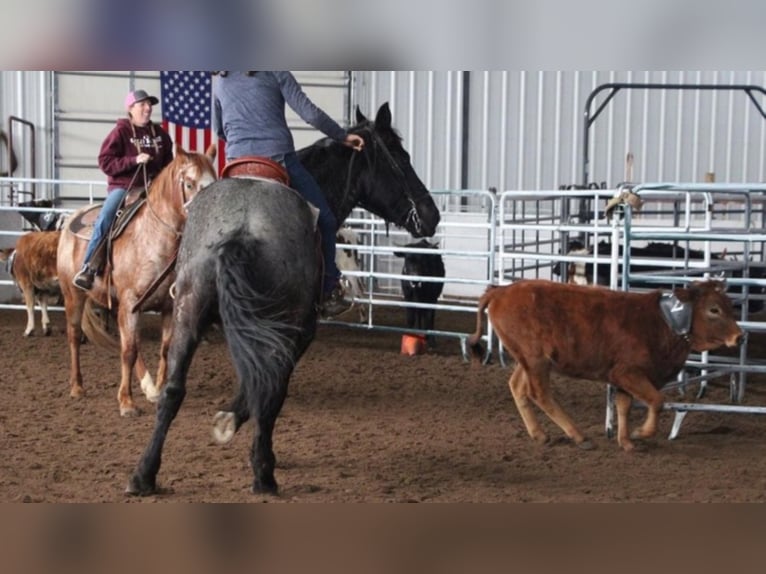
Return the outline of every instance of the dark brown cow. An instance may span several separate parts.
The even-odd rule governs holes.
[[[61,296],[58,279],[57,266],[57,249],[61,231],[41,231],[24,234],[18,239],[15,248],[0,251],[0,261],[10,260],[9,271],[23,295],[27,310],[27,324],[23,336],[32,336],[35,327],[34,312],[35,301],[40,304],[42,329],[44,335],[50,335],[50,321],[47,310],[48,304],[57,302]]]
[[[531,400],[556,423],[577,444],[585,448],[593,447],[551,395],[549,376],[552,371],[578,378],[607,381],[617,387],[618,443],[626,452],[635,448],[630,438],[649,438],[656,434],[658,414],[664,402],[659,389],[679,372],[691,351],[701,352],[723,346],[737,346],[744,334],[735,321],[733,307],[725,292],[725,284],[718,281],[699,282],[666,294],[659,291],[640,293],[612,291],[605,288],[573,285],[541,280],[527,280],[503,287],[490,287],[480,299],[477,317],[477,330],[468,340],[475,360],[481,356],[481,328],[485,308],[498,339],[518,363],[509,381],[511,391],[529,435],[542,444],[549,439],[540,427],[530,404]],[[632,396],[649,406],[645,422],[629,436],[626,424]],[[687,321],[673,321],[674,316],[687,316]],[[661,300],[669,318],[661,308]]]

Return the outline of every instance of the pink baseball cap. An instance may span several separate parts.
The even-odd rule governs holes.
[[[142,90],[135,90],[130,92],[126,96],[125,101],[125,105],[126,109],[130,109],[135,103],[142,101],[147,100],[153,105],[159,104],[159,100],[155,97],[149,95],[146,91]]]

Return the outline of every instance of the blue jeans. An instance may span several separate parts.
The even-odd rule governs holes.
[[[337,221],[323,193],[312,176],[301,163],[296,153],[288,153],[282,158],[290,178],[291,187],[297,191],[308,201],[319,209],[318,227],[321,234],[322,250],[324,261],[324,271],[323,288],[325,293],[331,292],[335,287],[341,275],[336,265],[336,243]]]
[[[83,265],[88,264],[95,250],[102,238],[106,235],[127,192],[127,189],[118,188],[109,191],[95,223],[94,224],[92,235],[85,254]]]

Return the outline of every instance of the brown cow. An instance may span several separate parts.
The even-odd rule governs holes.
[[[578,445],[586,449],[593,447],[551,395],[549,377],[552,371],[578,378],[607,381],[617,387],[618,443],[626,452],[635,448],[630,438],[649,438],[656,434],[658,414],[664,402],[659,389],[679,372],[691,351],[701,352],[723,346],[737,346],[744,334],[735,321],[733,307],[725,292],[725,284],[718,281],[698,282],[665,294],[657,290],[645,293],[611,291],[605,288],[582,286],[539,280],[525,280],[503,287],[490,287],[480,299],[477,317],[477,330],[468,340],[475,360],[481,356],[481,327],[485,308],[498,339],[518,363],[509,381],[511,391],[529,435],[542,444],[549,439],[539,425],[530,404],[530,399],[557,424]],[[649,406],[645,422],[629,436],[626,424],[632,396]]]
[[[42,332],[46,336],[50,334],[50,321],[47,310],[48,303],[55,304],[61,296],[58,280],[57,265],[57,249],[61,231],[35,231],[22,235],[18,240],[15,248],[0,250],[0,261],[10,261],[9,270],[23,295],[27,310],[27,324],[23,336],[32,336],[35,327],[34,306],[37,300],[41,309]]]

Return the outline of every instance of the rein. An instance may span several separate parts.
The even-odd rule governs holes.
[[[180,232],[173,226],[164,221],[156,212],[153,207],[151,201],[149,201],[149,193],[147,193],[147,205],[150,212],[159,223],[160,223],[173,233],[178,240],[183,234]],[[182,176],[178,181],[180,187],[181,195],[183,200],[182,204],[182,208],[185,208],[188,203],[187,197],[185,189],[186,185]]]
[[[352,153],[347,172],[343,194],[339,203],[338,208],[339,213],[345,213],[347,209],[349,214],[356,202],[356,198],[351,195],[353,167],[358,154],[352,151]],[[371,159],[367,158],[368,166]]]
[[[410,207],[404,220],[404,226],[411,222],[417,230],[422,228],[420,217],[417,211],[417,200],[413,199],[412,191],[407,181],[406,174],[397,161],[393,156],[380,135],[373,130],[370,130],[372,140],[375,149],[380,151],[387,161],[389,166],[395,174],[404,181],[404,194],[410,205]]]
[[[150,212],[155,218],[159,222],[172,231],[176,239],[176,245],[172,255],[164,269],[152,282],[147,289],[136,301],[131,310],[132,313],[138,312],[143,304],[173,270],[177,261],[179,245],[182,233],[161,219],[154,210],[148,198],[147,203]],[[183,200],[182,207],[185,208],[188,203],[187,196],[185,190],[185,182],[182,176],[179,180],[181,187],[181,193]]]
[[[146,300],[158,287],[162,282],[170,273],[174,269],[178,256],[179,248],[178,250],[178,243],[168,263],[158,277],[154,279],[147,289],[137,300],[131,309],[132,314],[133,313],[137,312]]]
[[[403,226],[412,223],[415,229],[421,229],[422,225],[417,209],[417,200],[413,199],[411,190],[404,171],[392,154],[379,134],[371,127],[367,126],[359,130],[360,134],[369,137],[374,150],[381,153],[394,173],[405,182],[403,192],[410,206],[404,219]],[[350,212],[358,199],[351,194],[353,169],[356,154],[353,153],[348,167],[344,191],[338,206],[338,212],[343,213]],[[373,160],[365,153],[368,165],[373,171],[378,157],[377,152]],[[364,206],[364,198],[360,198],[360,205]],[[386,217],[387,230],[389,222]]]

